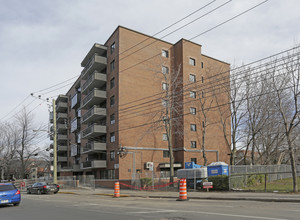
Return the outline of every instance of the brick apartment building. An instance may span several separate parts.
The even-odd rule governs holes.
[[[223,62],[207,56],[201,53],[201,45],[182,39],[174,44],[169,43],[123,27],[119,26],[108,39],[104,45],[95,43],[81,62],[83,69],[80,76],[65,95],[59,95],[56,101],[57,121],[57,133],[58,175],[62,176],[85,175],[94,175],[96,179],[131,179],[133,173],[137,172],[142,178],[150,173],[148,166],[153,164],[155,175],[165,175],[170,168],[168,144],[164,121],[168,108],[171,126],[171,141],[173,146],[175,165],[175,169],[184,168],[184,162],[194,161],[198,164],[203,164],[203,160],[201,148],[204,119],[200,109],[203,103],[209,125],[206,129],[205,147],[208,162],[222,161],[229,162],[229,151],[224,138],[223,129],[220,123],[220,113],[215,109],[209,107],[216,105],[215,98],[203,88],[209,88],[213,85],[212,76],[222,72],[229,79],[229,64]],[[225,103],[229,101],[225,93],[216,94]],[[227,134],[230,135],[230,121],[227,125]],[[225,106],[222,110],[229,111],[229,107]],[[229,80],[225,84],[229,87]]]

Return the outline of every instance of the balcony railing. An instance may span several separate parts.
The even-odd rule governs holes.
[[[97,142],[93,142],[91,143],[87,143],[82,149],[82,153],[94,152],[98,152],[105,151],[106,149],[106,143],[104,142],[105,143]]]
[[[82,89],[82,93],[85,94],[86,94],[87,90],[89,89],[96,88],[94,87],[99,88],[106,84],[107,78],[106,74],[100,73],[96,71],[87,79],[87,81],[83,84]]]
[[[58,113],[57,116],[57,121],[62,121],[66,119],[67,119],[67,113]]]
[[[103,134],[106,134],[106,125],[102,124],[104,125],[98,124],[93,124],[87,128],[86,129],[82,131],[82,138],[86,138],[93,137]]]
[[[81,123],[85,123],[93,121],[96,121],[101,119],[105,117],[106,117],[106,110],[105,108],[101,108],[96,106],[94,106],[91,108],[83,115],[81,119]]]
[[[91,160],[93,161],[88,161],[81,163],[81,169],[96,168],[106,168],[106,160]]]
[[[58,152],[63,151],[67,151],[67,146],[57,146],[57,150]]]
[[[106,100],[106,91],[98,90],[99,89],[94,89],[82,100],[82,104],[81,108],[88,108],[92,106],[100,103]]]
[[[107,64],[107,58],[102,56],[97,55],[99,54],[94,54],[90,59],[84,68],[81,73],[83,79],[87,79],[88,73],[94,72],[92,71],[97,70],[100,72],[106,68]]]
[[[67,110],[68,106],[69,105],[65,102],[61,102],[61,101],[57,103],[56,106],[56,111],[58,112],[62,112]]]
[[[57,132],[63,132],[61,131],[65,132],[66,129],[67,131],[67,125],[63,123],[58,123],[57,126]]]
[[[60,140],[68,140],[68,136],[65,134],[58,134],[57,137],[58,142]]]
[[[67,157],[58,156],[57,159],[58,162],[67,162]]]

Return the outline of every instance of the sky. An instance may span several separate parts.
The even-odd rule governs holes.
[[[300,0],[270,0],[237,18],[206,33],[206,31],[239,14],[264,1],[260,0],[164,0],[39,0],[0,0],[0,73],[2,86],[0,96],[0,122],[11,121],[14,115],[24,107],[34,115],[34,120],[37,125],[45,125],[48,121],[48,114],[49,104],[43,100],[48,99],[53,99],[59,94],[65,94],[82,71],[81,62],[94,43],[104,44],[109,37],[119,25],[138,31],[151,36],[200,8],[208,4],[208,6],[188,17],[171,28],[155,36],[171,43],[175,43],[182,38],[189,39],[202,45],[202,53],[237,66],[254,61],[291,48],[300,41]],[[162,37],[185,25],[185,27],[163,38]],[[223,4],[224,6],[214,10]],[[35,96],[30,96],[31,92]]]

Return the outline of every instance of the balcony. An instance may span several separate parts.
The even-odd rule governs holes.
[[[73,164],[72,167],[72,171],[74,172],[78,171],[76,172],[81,171],[80,164]]]
[[[89,127],[82,131],[82,138],[92,138],[96,137],[100,135],[106,134],[106,125],[92,124],[94,125],[89,126]]]
[[[59,156],[57,158],[57,162],[67,162],[67,157]]]
[[[57,152],[60,152],[67,151],[67,146],[57,146]]]
[[[101,108],[96,106],[94,106],[86,112],[82,117],[81,120],[81,124],[88,123],[90,123],[98,121],[106,117],[106,110],[105,108]]]
[[[94,153],[98,153],[104,151],[106,151],[106,143],[94,142],[90,143],[87,143],[82,149],[82,154]]]
[[[59,112],[66,112],[68,107],[68,106],[67,102],[65,102],[59,101],[56,105],[56,111]]]
[[[58,123],[61,122],[65,122],[63,121],[67,120],[67,116],[68,118],[67,113],[58,113],[57,116],[57,121]]]
[[[86,108],[88,109],[95,105],[96,105],[106,100],[106,91],[98,90],[99,89],[94,89],[83,99],[81,108]]]
[[[57,131],[58,133],[65,132],[66,132],[67,128],[67,125],[63,123],[58,123],[57,126]]]
[[[57,141],[67,141],[68,140],[67,135],[63,134],[58,134],[57,137]]]
[[[59,95],[56,100],[56,106],[59,102],[63,102],[67,103],[68,101],[68,96],[64,95]]]
[[[99,72],[95,71],[86,81],[83,85],[82,88],[82,92],[83,94],[87,94],[88,91],[94,88],[100,88],[106,84],[107,80],[107,75]]]
[[[90,74],[96,70],[99,72],[103,72],[106,68],[107,64],[107,58],[102,56],[97,55],[99,54],[94,54],[90,59],[86,65],[84,65],[84,68],[81,73],[83,81],[84,80],[86,80]]]
[[[90,161],[84,162],[80,164],[81,169],[85,169],[98,168],[106,168],[106,160],[94,160]]]

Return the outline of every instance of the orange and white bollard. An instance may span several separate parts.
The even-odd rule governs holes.
[[[115,182],[114,189],[114,198],[119,198],[120,196],[120,186],[119,182]]]
[[[189,200],[187,198],[187,193],[186,180],[187,179],[184,178],[180,179],[179,192],[179,199],[178,197],[177,201],[185,201]]]

